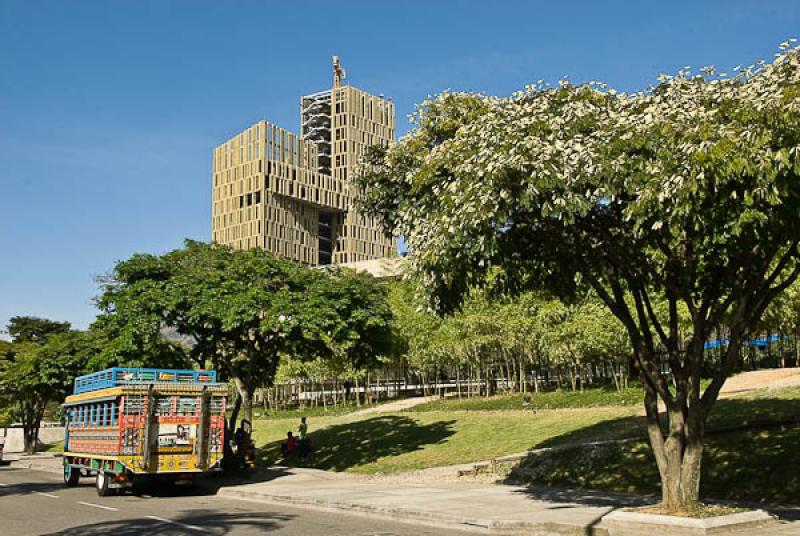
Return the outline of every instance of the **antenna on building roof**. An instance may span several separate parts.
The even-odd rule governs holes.
[[[337,56],[333,56],[334,81],[334,87],[340,87],[342,79],[346,79],[346,71],[341,67],[339,57]]]

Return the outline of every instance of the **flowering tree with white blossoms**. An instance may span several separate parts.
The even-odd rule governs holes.
[[[414,267],[434,308],[444,312],[458,307],[469,286],[484,284],[487,271],[500,266],[512,291],[544,286],[567,296],[579,284],[589,284],[628,332],[644,386],[648,433],[662,482],[662,507],[669,511],[693,511],[698,502],[705,421],[752,330],[770,302],[799,276],[800,264],[800,51],[787,42],[772,63],[761,62],[728,76],[706,67],[699,75],[686,70],[674,76],[662,76],[657,86],[637,94],[618,93],[597,82],[577,86],[563,81],[555,88],[539,83],[507,99],[447,92],[422,104],[414,118],[416,128],[392,148],[371,148],[358,181],[366,210],[382,218],[387,230],[406,238]],[[721,324],[729,331],[729,344],[717,362],[705,362],[704,344]],[[714,371],[710,385],[701,389],[701,371],[704,365]]]

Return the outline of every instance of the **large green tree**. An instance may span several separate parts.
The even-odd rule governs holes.
[[[698,501],[705,421],[748,338],[770,302],[798,277],[800,233],[800,55],[786,43],[775,61],[738,69],[733,77],[714,73],[713,69],[662,77],[656,87],[638,94],[617,93],[601,84],[532,86],[512,97],[499,99],[467,94],[444,94],[420,106],[415,130],[392,149],[371,149],[358,185],[366,191],[365,207],[383,218],[387,229],[405,237],[432,305],[443,311],[457,307],[468,288],[485,283],[487,270],[500,266],[511,290],[543,286],[567,296],[579,285],[589,285],[627,330],[644,384],[648,434],[662,481],[662,506],[667,510],[693,510]],[[711,384],[701,389],[705,340],[724,321],[730,338],[721,358],[713,364]],[[688,329],[680,330],[682,306],[690,318]],[[662,298],[668,306],[661,315],[654,304]],[[659,398],[665,409],[665,422],[659,414]]]
[[[47,406],[52,402],[61,403],[72,388],[74,377],[87,372],[88,365],[97,352],[97,342],[94,334],[81,331],[60,331],[50,335],[36,343],[30,341],[15,343],[13,353],[8,352],[0,364],[0,391],[15,402],[16,416],[22,421],[25,452],[32,453],[38,444],[39,428]]]
[[[6,393],[4,389],[0,389],[0,427],[7,427],[13,422],[14,408],[14,401],[10,393]],[[0,375],[15,357],[16,351],[16,347],[11,341],[0,340]]]
[[[115,354],[124,357],[145,349],[152,354],[163,344],[164,329],[169,328],[189,339],[187,353],[197,366],[215,368],[235,384],[238,394],[230,425],[234,425],[241,406],[250,418],[252,396],[257,388],[271,385],[282,355],[294,356],[302,360],[337,359],[356,368],[369,365],[388,346],[390,313],[386,300],[386,292],[372,277],[341,270],[316,270],[275,256],[261,249],[238,251],[225,246],[188,241],[185,247],[160,256],[139,254],[117,264],[112,274],[103,280],[103,291],[97,302],[102,311],[95,326],[112,335],[106,358],[113,360]]]

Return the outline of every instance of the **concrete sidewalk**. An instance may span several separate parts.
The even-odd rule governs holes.
[[[405,485],[311,469],[274,468],[264,474],[262,482],[220,488],[218,496],[270,503],[282,503],[324,510],[336,510],[382,518],[493,534],[586,535],[607,536],[607,531],[601,521],[604,515],[616,509],[643,504],[647,500],[628,495],[488,484],[443,482],[437,484]],[[800,522],[787,522],[760,533],[771,536],[800,535]]]
[[[31,455],[23,453],[5,453],[2,462],[16,468],[35,470],[61,474],[63,471],[63,458],[61,453],[38,453]]]

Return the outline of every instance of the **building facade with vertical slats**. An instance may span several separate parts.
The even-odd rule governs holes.
[[[344,72],[334,57],[334,79],[332,89],[301,97],[301,136],[261,120],[216,148],[213,153],[212,240],[239,249],[261,247],[279,256],[310,265],[341,264],[397,256],[396,240],[385,235],[377,221],[359,212],[354,203],[355,192],[350,182],[368,145],[389,144],[395,137],[395,110],[391,100],[342,84]]]

